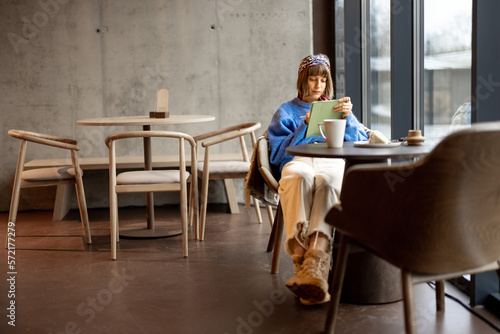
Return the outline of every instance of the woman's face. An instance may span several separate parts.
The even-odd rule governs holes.
[[[308,85],[309,95],[308,96],[304,96],[304,101],[310,103],[316,101],[318,101],[321,96],[322,96],[324,92],[326,87],[327,78],[328,77],[319,75],[317,76],[309,76],[307,80]]]

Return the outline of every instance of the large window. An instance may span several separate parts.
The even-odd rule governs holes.
[[[369,121],[367,125],[374,129],[382,131],[387,137],[391,137],[391,74],[390,69],[391,65],[390,56],[390,17],[391,5],[390,1],[384,0],[369,0],[369,14],[367,20],[369,23],[369,46],[367,51],[369,54],[369,62],[368,77],[369,89],[367,109]]]
[[[471,66],[472,16],[472,0],[434,0],[425,2],[424,7],[424,133],[428,139],[436,141],[442,138],[453,130],[470,124]]]
[[[335,3],[335,67],[335,98],[340,98],[345,96],[345,54],[344,31],[344,4],[343,0],[336,0]]]

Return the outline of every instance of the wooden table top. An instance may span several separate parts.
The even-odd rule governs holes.
[[[142,125],[180,124],[206,122],[215,120],[215,116],[209,115],[171,115],[167,118],[150,118],[149,115],[131,116],[108,117],[79,120],[75,123],[79,125],[90,126],[117,126]]]
[[[328,148],[325,143],[319,143],[298,145],[289,147],[285,150],[288,155],[311,157],[330,158],[343,158],[351,160],[365,160],[390,159],[416,157],[422,156],[428,154],[434,146],[430,144],[425,143],[421,146],[409,146],[404,143],[400,146],[394,147],[381,148],[355,147],[353,142],[344,142],[343,147],[341,148]]]

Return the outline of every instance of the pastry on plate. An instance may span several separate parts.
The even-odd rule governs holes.
[[[388,139],[388,138],[383,135],[381,131],[377,130],[373,130],[375,131],[372,131],[369,137],[369,141],[367,141],[371,144],[388,144],[392,142]]]

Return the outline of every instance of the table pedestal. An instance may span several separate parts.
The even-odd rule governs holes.
[[[379,304],[395,302],[403,299],[400,270],[394,266],[372,254],[367,252],[349,253],[342,291],[341,300],[343,302],[354,304]]]

